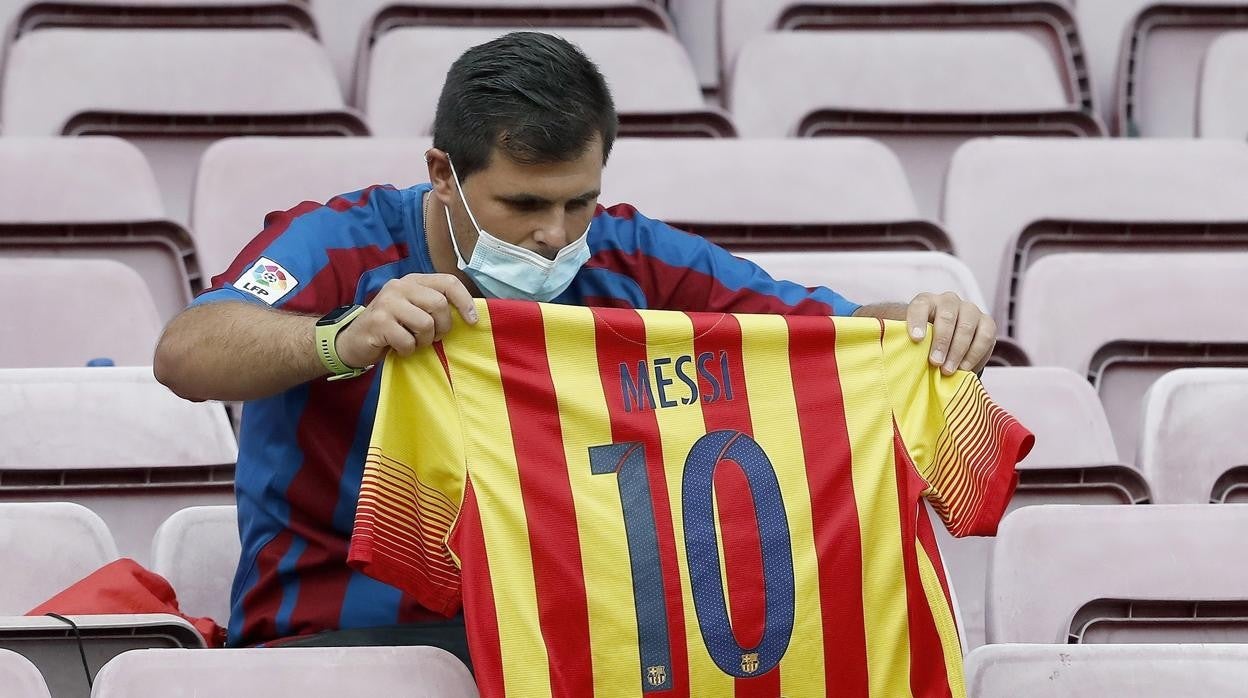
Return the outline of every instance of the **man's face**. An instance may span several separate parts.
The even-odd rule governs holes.
[[[480,227],[495,237],[553,259],[558,251],[584,234],[594,213],[599,194],[603,164],[601,139],[595,138],[580,156],[569,162],[528,165],[517,164],[496,149],[487,168],[475,172],[463,182],[463,193]],[[450,208],[456,236],[466,260],[470,258],[478,235],[462,204],[455,196]]]

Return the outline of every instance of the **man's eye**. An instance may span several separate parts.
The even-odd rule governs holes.
[[[581,210],[589,206],[590,202],[583,200],[575,200],[567,203],[566,209],[570,211]]]
[[[542,205],[540,202],[530,201],[515,201],[511,203],[511,207],[517,211],[526,212],[530,212],[542,209]]]

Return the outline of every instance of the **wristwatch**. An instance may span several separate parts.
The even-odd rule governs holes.
[[[330,381],[356,377],[367,371],[371,366],[360,368],[351,368],[341,361],[336,350],[336,338],[343,329],[366,309],[361,305],[345,305],[334,309],[319,319],[316,323],[315,332],[318,355],[322,363],[331,373]]]

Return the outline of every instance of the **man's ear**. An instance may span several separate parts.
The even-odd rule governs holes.
[[[442,150],[435,148],[430,148],[425,154],[430,182],[434,193],[442,204],[448,206],[458,197],[448,155]]]

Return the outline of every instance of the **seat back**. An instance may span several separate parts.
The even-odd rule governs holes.
[[[1248,647],[1240,645],[1189,645],[1137,644],[1121,645],[1015,644],[982,646],[967,656],[965,662],[968,694],[973,698],[993,698],[1003,696],[1014,698],[1100,698],[1106,696],[1131,696],[1135,698],[1168,698],[1181,695],[1234,696],[1248,680]]]
[[[7,20],[2,26],[10,27],[10,35],[19,35],[40,29],[64,27],[144,28],[167,27],[190,28],[275,28],[295,30],[315,35],[316,29],[306,0],[74,0],[70,2],[31,0],[17,2],[9,1],[5,5],[21,5],[11,26]]]
[[[1248,369],[1193,368],[1171,371],[1160,377],[1149,390],[1143,409],[1138,462],[1154,486],[1158,503],[1203,503],[1214,501],[1237,500],[1245,495],[1245,469],[1248,465],[1248,446],[1237,436],[1248,411]]]
[[[968,269],[952,255],[936,252],[827,252],[823,251],[779,252],[744,252],[740,255],[763,268],[774,278],[792,281],[807,286],[826,286],[851,299],[864,304],[882,302],[908,302],[921,292],[953,292],[965,299],[982,307],[982,295]]]
[[[221,649],[208,652],[181,650],[148,650],[125,653],[114,659],[100,671],[91,698],[185,698],[228,695],[233,698],[266,698],[276,695],[298,695],[307,698],[335,698],[342,695],[435,696],[450,698],[471,698],[478,694],[468,669],[450,653],[434,647],[408,646],[394,647],[287,648],[280,651],[261,649]]]
[[[1242,141],[1248,138],[1248,91],[1243,89],[1242,76],[1248,72],[1248,31],[1225,32],[1211,43],[1203,64],[1200,86],[1197,128],[1197,134],[1202,137],[1235,139]]]
[[[6,573],[0,576],[0,615],[22,615],[105,564],[119,557],[117,547],[104,521],[90,510],[80,505],[66,502],[17,503],[0,501],[0,547],[5,551]]]
[[[22,655],[16,652],[5,649],[0,649],[0,685],[5,685],[7,694],[15,698],[51,698],[46,684],[38,668]]]
[[[1243,642],[1248,633],[1244,604],[1248,599],[1248,567],[1232,552],[1238,548],[1248,517],[1248,505],[1068,506],[1023,507],[1007,515],[1001,524],[992,556],[986,596],[987,640],[992,643],[1029,642],[1041,643],[1190,642]]]
[[[189,615],[198,617],[207,616],[225,627],[230,617],[230,590],[241,553],[236,506],[231,505],[190,507],[174,513],[157,530],[152,542],[152,570],[167,579],[175,590],[181,611]]]
[[[117,365],[149,365],[163,325],[147,285],[137,272],[121,263],[102,259],[0,257],[0,296],[12,304],[15,313],[0,331],[0,368],[18,368],[86,366],[92,359],[107,358]]]

